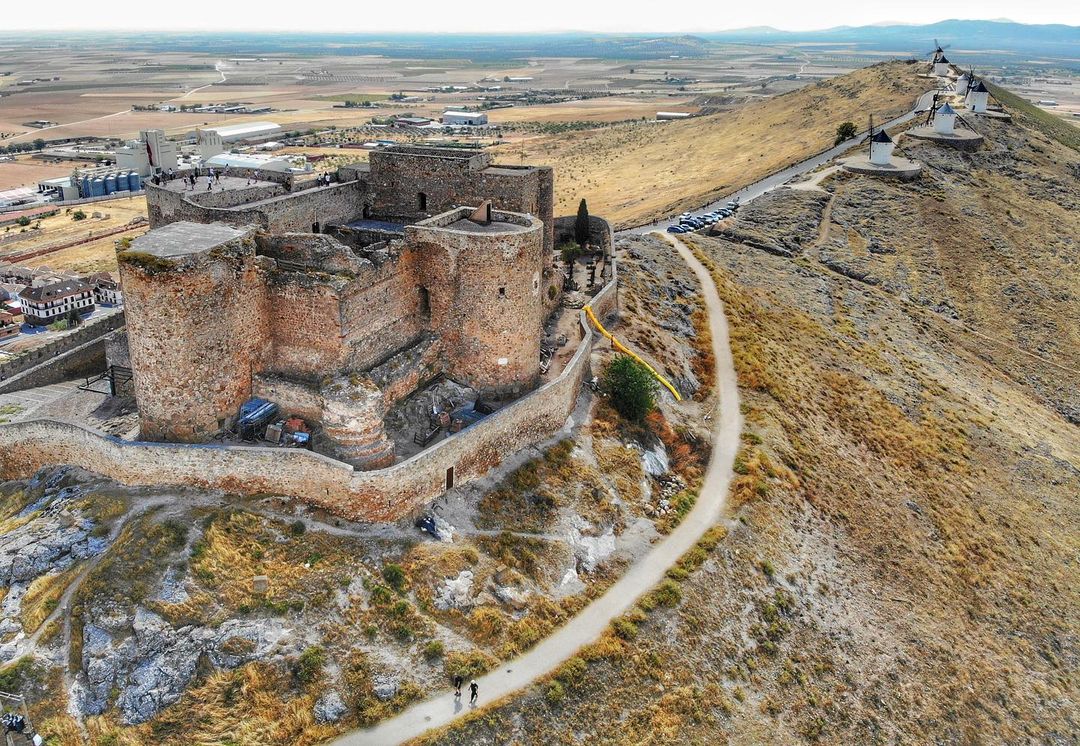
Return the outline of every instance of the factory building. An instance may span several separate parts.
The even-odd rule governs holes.
[[[295,166],[290,158],[283,156],[274,156],[266,154],[246,153],[220,153],[202,161],[205,166],[215,168],[250,169],[278,173],[287,173],[291,171],[300,171],[311,170]]]
[[[442,117],[442,121],[444,125],[465,126],[482,126],[488,124],[488,118],[486,113],[475,112],[456,110],[448,110],[443,113]]]
[[[196,136],[200,133],[216,133],[224,143],[245,142],[255,142],[278,138],[282,132],[281,125],[268,121],[257,121],[255,122],[210,127],[206,127],[197,131]]]
[[[177,151],[176,144],[166,138],[164,130],[141,130],[139,140],[129,141],[124,147],[116,149],[117,168],[124,171],[132,171],[144,178],[160,172],[178,168]]]

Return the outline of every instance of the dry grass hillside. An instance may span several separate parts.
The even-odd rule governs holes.
[[[1075,230],[1063,231],[1054,203],[1074,198],[1075,183],[1058,182],[1080,159],[1020,119],[1009,132],[991,132],[987,152],[967,158],[908,150],[936,164],[919,184],[892,187],[865,178],[844,180],[827,193],[778,192],[747,208],[727,237],[694,237],[690,242],[712,271],[726,309],[747,424],[725,522],[599,643],[587,648],[546,682],[427,740],[441,744],[492,743],[780,744],[1071,743],[1080,729],[1077,693],[1080,599],[1074,564],[1080,545],[1080,433],[1062,414],[1062,396],[1072,389],[1077,277]],[[1007,336],[1029,326],[1050,366],[982,335]],[[878,208],[878,217],[861,221],[851,206],[860,199]],[[959,212],[953,232],[933,223],[937,212]],[[1011,216],[1028,226],[1024,242],[1000,223]]]
[[[733,111],[663,124],[641,121],[541,137],[504,147],[499,155],[503,160],[543,163],[556,167],[556,214],[571,214],[582,196],[588,200],[591,210],[621,226],[640,224],[684,208],[698,206],[832,145],[837,124],[847,120],[863,123],[868,113],[887,118],[910,110],[916,98],[928,88],[927,80],[916,78],[916,66],[898,62],[876,65]]]

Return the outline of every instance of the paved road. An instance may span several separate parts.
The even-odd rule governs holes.
[[[527,686],[550,673],[585,645],[597,639],[613,620],[629,609],[640,596],[660,582],[668,569],[720,519],[725,503],[742,426],[736,377],[728,339],[728,330],[721,301],[709,274],[683,244],[672,237],[671,241],[699,279],[708,312],[716,362],[719,403],[714,419],[713,454],[696,504],[678,527],[643,556],[602,596],[527,653],[478,679],[481,702],[490,702]],[[456,701],[448,688],[435,697],[411,706],[398,715],[371,728],[346,734],[335,741],[335,746],[378,746],[401,743],[420,736],[428,730],[446,725],[470,710],[467,704]]]
[[[741,203],[746,203],[782,185],[794,177],[815,169],[847,151],[861,144],[866,133],[864,132],[853,138],[808,159],[764,178],[699,209],[691,211],[697,214],[703,214],[724,206],[726,202],[738,197]],[[880,126],[888,128],[911,121],[918,113],[928,110],[932,102],[933,91],[929,91],[919,97],[913,110]],[[619,235],[630,234],[643,234],[655,230],[664,230],[678,221],[673,218],[669,220],[619,231]]]

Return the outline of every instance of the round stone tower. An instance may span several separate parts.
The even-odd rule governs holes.
[[[536,384],[539,374],[539,353],[543,307],[540,291],[543,265],[544,225],[540,219],[526,214],[492,211],[487,219],[477,219],[470,208],[462,208],[405,229],[408,242],[419,246],[422,305],[430,315],[430,327],[442,336],[449,376],[476,389],[486,396],[512,396],[522,394]]]
[[[143,439],[183,442],[204,442],[235,416],[241,404],[250,397],[252,374],[261,370],[261,357],[268,344],[265,295],[250,232],[218,224],[176,222],[138,238],[117,257],[124,290],[131,364]]]

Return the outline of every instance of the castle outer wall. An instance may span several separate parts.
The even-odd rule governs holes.
[[[356,471],[344,463],[303,450],[129,442],[74,424],[51,420],[36,420],[0,425],[0,479],[26,478],[42,467],[59,463],[75,464],[129,485],[182,484],[248,495],[271,493],[289,495],[349,519],[368,521],[392,521],[415,512],[444,492],[449,469],[459,485],[484,474],[507,454],[551,436],[561,428],[575,407],[582,382],[589,373],[589,358],[594,335],[583,313],[579,313],[580,347],[557,378],[473,426],[400,463],[373,471]],[[615,310],[617,276],[593,299],[593,308],[601,318]]]

